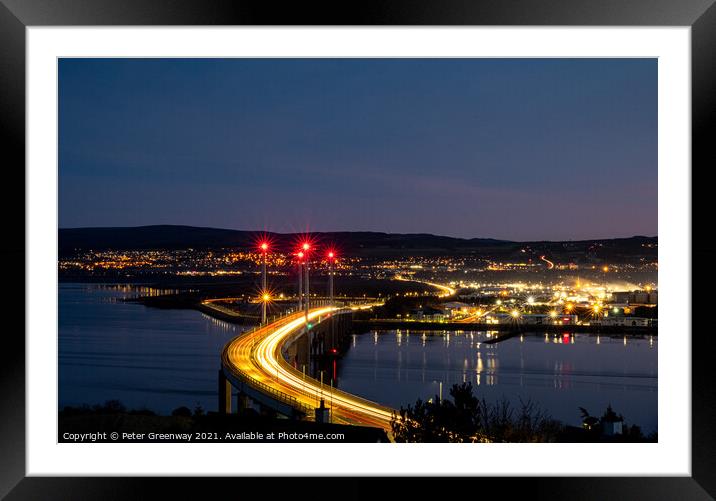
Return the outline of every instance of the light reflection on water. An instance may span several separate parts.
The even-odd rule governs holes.
[[[241,332],[242,327],[215,319],[197,311],[156,309],[121,301],[124,297],[133,297],[139,294],[159,294],[156,289],[88,284],[59,284],[59,406],[103,403],[107,400],[118,399],[129,408],[147,408],[160,413],[167,413],[180,406],[192,408],[199,403],[205,410],[217,410],[217,377],[221,351],[226,342]]]
[[[419,398],[426,400],[436,395],[442,381],[444,396],[454,383],[472,382],[478,396],[491,400],[506,398],[516,405],[530,399],[554,417],[572,425],[580,425],[580,406],[595,415],[601,415],[609,404],[631,424],[639,424],[645,433],[657,430],[657,338],[652,336],[634,337],[581,334],[562,334],[526,333],[496,344],[485,344],[489,334],[484,332],[422,332],[398,331],[373,331],[353,336],[347,353],[340,361],[338,371],[338,387],[396,408],[412,404]]]
[[[639,424],[647,434],[657,428],[657,337],[631,338],[573,334],[569,335],[528,333],[497,344],[485,344],[489,333],[469,332],[423,332],[402,330],[373,332],[352,335],[348,351],[338,365],[338,387],[396,408],[436,396],[442,381],[444,397],[453,383],[472,381],[478,396],[493,399],[507,398],[516,404],[530,398],[558,419],[578,426],[580,406],[599,416],[609,403],[631,423]],[[101,403],[110,399],[118,399],[131,408],[145,407],[164,414],[181,405],[192,407],[198,403],[206,410],[217,410],[216,382],[220,353],[225,343],[240,332],[242,328],[192,310],[163,310],[122,302],[121,298],[144,294],[157,294],[156,290],[89,284],[61,284],[59,296],[59,406]]]

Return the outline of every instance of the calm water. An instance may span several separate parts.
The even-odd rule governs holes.
[[[396,408],[414,403],[417,398],[427,399],[438,395],[442,381],[443,397],[447,397],[451,384],[471,381],[478,396],[494,401],[505,398],[514,404],[531,399],[555,418],[573,425],[582,423],[578,407],[584,407],[593,415],[601,416],[609,403],[630,424],[639,424],[645,433],[657,430],[657,338],[648,336],[643,339],[611,337],[582,334],[562,335],[527,334],[495,344],[484,344],[486,333],[471,332],[425,333],[417,331],[376,331],[353,336],[351,348],[338,366],[337,379],[339,388]]]
[[[338,387],[396,408],[435,396],[443,382],[443,396],[447,397],[450,384],[471,380],[479,396],[489,399],[507,398],[518,405],[520,399],[531,399],[556,418],[575,425],[580,423],[579,406],[599,416],[609,403],[631,423],[639,424],[646,433],[657,429],[657,338],[629,339],[587,335],[560,336],[526,335],[493,345],[484,345],[485,333],[437,333],[378,331],[353,336],[350,348],[337,367]],[[116,398],[130,408],[147,408],[164,414],[182,405],[192,408],[198,403],[206,410],[217,410],[217,374],[221,349],[241,328],[190,310],[159,310],[117,300],[138,294],[135,290],[91,284],[61,284],[59,291],[59,406],[101,403]]]
[[[59,284],[59,406],[102,403],[111,399],[118,399],[130,408],[147,408],[164,414],[182,405],[192,408],[198,403],[206,410],[217,410],[217,375],[220,364],[220,353],[225,343],[240,332],[240,327],[215,320],[196,311],[186,310],[159,310],[135,304],[118,302],[123,297],[136,296],[137,292],[125,287],[120,288],[86,284]]]

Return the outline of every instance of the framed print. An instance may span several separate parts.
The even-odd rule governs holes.
[[[507,487],[598,499],[619,488],[627,497],[709,499],[713,494],[713,398],[708,370],[713,341],[695,322],[709,295],[692,291],[692,268],[709,277],[711,249],[692,241],[709,208],[692,204],[692,178],[705,170],[713,105],[716,8],[704,1],[658,8],[635,1],[614,6],[552,2],[502,6],[456,3],[361,8],[350,18],[313,7],[275,12],[250,4],[208,6],[187,2],[179,8],[99,2],[17,2],[2,0],[3,121],[14,184],[25,186],[25,219],[9,216],[7,263],[26,262],[24,277],[10,265],[24,291],[24,339],[9,335],[4,370],[3,493],[15,500],[66,491],[133,496],[145,486],[137,476],[330,476],[336,487],[360,491],[359,476],[529,476]],[[6,196],[7,215],[22,203]]]

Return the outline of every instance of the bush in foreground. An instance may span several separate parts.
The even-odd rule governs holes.
[[[554,442],[563,429],[563,425],[546,414],[530,401],[521,403],[520,408],[514,408],[505,400],[492,404],[477,398],[473,393],[472,384],[468,382],[460,385],[453,385],[449,393],[453,400],[437,398],[424,402],[419,398],[414,406],[402,407],[393,417],[391,424],[393,435],[396,442]]]

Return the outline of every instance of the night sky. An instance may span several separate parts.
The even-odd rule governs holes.
[[[59,68],[59,227],[118,226],[173,224],[285,232],[363,230],[519,240],[558,240],[657,235],[657,59],[124,59],[60,59]]]

